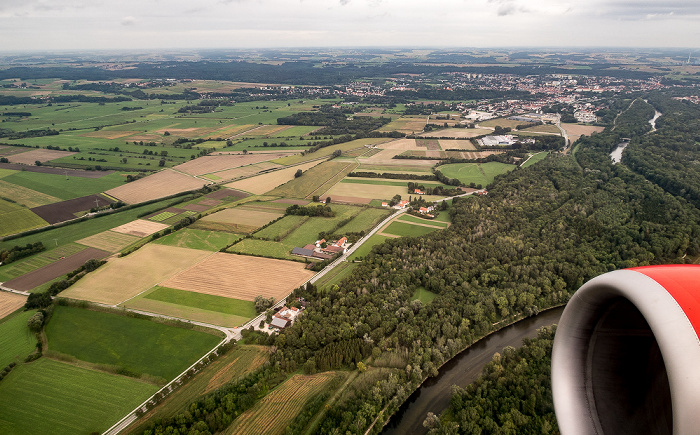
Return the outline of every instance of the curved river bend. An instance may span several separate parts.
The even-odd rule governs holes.
[[[545,311],[536,316],[525,319],[502,329],[475,343],[443,365],[440,369],[437,377],[427,379],[418,390],[414,392],[390,419],[382,431],[382,435],[426,434],[427,430],[422,424],[429,411],[438,415],[446,409],[450,402],[452,385],[458,385],[464,387],[475,381],[481,372],[485,364],[491,361],[494,353],[499,352],[506,346],[521,347],[523,338],[531,338],[535,337],[539,328],[558,323],[564,308],[562,307]]]

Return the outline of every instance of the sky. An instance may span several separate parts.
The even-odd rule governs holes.
[[[211,48],[304,47],[680,47],[700,47],[700,1],[696,0],[345,0],[115,0],[0,0],[0,51],[31,50]]]

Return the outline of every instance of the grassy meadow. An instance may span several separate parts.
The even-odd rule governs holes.
[[[36,312],[36,310],[18,312],[0,320],[0,370],[12,362],[20,363],[27,356],[34,351],[36,344],[36,339],[34,335],[27,326],[27,321]]]

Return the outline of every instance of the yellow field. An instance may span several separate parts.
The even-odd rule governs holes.
[[[282,132],[289,129],[294,126],[280,125],[264,125],[259,127],[252,130],[246,132],[244,136],[268,136]]]
[[[140,240],[140,237],[108,230],[80,240],[75,241],[83,245],[110,252],[117,252],[137,241]]]
[[[200,220],[203,222],[218,222],[228,224],[237,224],[247,226],[259,227],[283,215],[284,211],[280,209],[279,213],[263,211],[258,211],[239,208],[229,208],[204,217]]]
[[[275,153],[273,154],[227,154],[203,156],[174,167],[173,169],[177,171],[192,175],[198,175],[207,174],[261,162],[281,157],[287,155],[287,153]]]
[[[296,166],[264,174],[227,184],[224,186],[231,188],[259,195],[269,191],[295,178],[294,175],[298,169],[305,171],[319,164],[319,161],[314,161]]]
[[[403,117],[395,120],[381,127],[378,131],[386,132],[397,131],[409,134],[422,132],[426,124],[428,117],[426,116],[419,116],[415,117]]]
[[[148,236],[156,232],[169,227],[169,225],[151,221],[140,219],[138,219],[114,228],[110,231],[134,236],[141,238]]]
[[[579,139],[583,135],[590,135],[594,133],[603,131],[604,127],[585,125],[565,123],[560,124],[568,134],[570,142],[572,143]]]
[[[327,372],[314,375],[295,375],[276,388],[252,407],[237,417],[224,433],[229,434],[252,435],[257,434],[278,435],[284,434],[287,427],[302,409],[304,404],[312,397],[322,392],[337,374],[333,372]]]
[[[243,177],[251,176],[264,170],[281,167],[279,165],[265,161],[258,163],[231,169],[205,174],[204,177],[214,180],[230,180]]]
[[[440,147],[444,150],[451,149],[470,150],[474,150],[476,149],[472,142],[469,140],[442,139],[441,139],[439,141]]]
[[[9,156],[8,157],[9,163],[18,163],[30,165],[34,165],[36,161],[45,162],[55,159],[77,154],[74,152],[40,149],[37,149]]]
[[[422,137],[442,137],[465,138],[470,138],[482,135],[491,133],[493,130],[489,128],[475,128],[471,129],[465,128],[451,128],[428,132],[419,135]],[[442,143],[442,139],[440,142]]]
[[[257,125],[250,124],[246,125],[230,125],[220,129],[214,133],[219,137],[223,137],[227,138],[236,136],[241,134],[247,131],[258,127]]]
[[[129,204],[133,204],[156,199],[186,191],[202,188],[208,182],[168,169],[167,169],[138,180],[116,187],[105,192],[107,194]]]
[[[403,186],[396,186],[372,184],[338,183],[329,191],[325,194],[331,197],[331,201],[336,197],[355,197],[371,199],[389,200],[395,195],[401,195],[403,199],[408,199],[407,187]],[[430,201],[436,201],[443,198],[442,196],[426,195],[422,195],[425,200]]]
[[[28,208],[32,208],[53,203],[60,202],[60,199],[31,189],[0,180],[0,196],[11,199],[16,202],[25,206]]]
[[[0,291],[0,319],[1,319],[19,309],[26,303],[27,297],[22,295],[3,291]]]
[[[137,131],[119,131],[101,130],[97,130],[99,131],[94,131],[86,133],[80,134],[80,136],[85,137],[97,138],[112,139],[116,139],[137,134],[141,133]]]
[[[522,131],[536,133],[547,133],[560,135],[560,129],[555,125],[546,124],[548,125],[537,125],[518,131]]]
[[[297,262],[217,252],[194,266],[164,281],[160,285],[165,287],[233,298],[242,300],[253,301],[256,296],[273,297],[277,301],[287,296],[295,288],[299,286],[312,277],[315,273],[305,269],[303,263]]]
[[[210,252],[192,249],[153,244],[148,244],[137,251],[125,257],[114,259],[93,272],[87,275],[71,287],[61,293],[62,297],[85,300],[114,305],[121,303],[156,285],[180,271],[192,266],[210,256]]]

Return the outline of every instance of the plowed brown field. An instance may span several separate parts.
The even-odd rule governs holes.
[[[215,253],[196,265],[159,284],[161,286],[190,291],[251,301],[257,296],[272,297],[277,301],[285,297],[294,289],[313,276],[314,272],[306,270],[303,263],[265,258],[222,253]]]
[[[55,159],[76,154],[75,152],[60,151],[54,150],[38,149],[14,155],[8,157],[9,163],[20,163],[30,165],[34,165],[36,161],[45,162]]]

